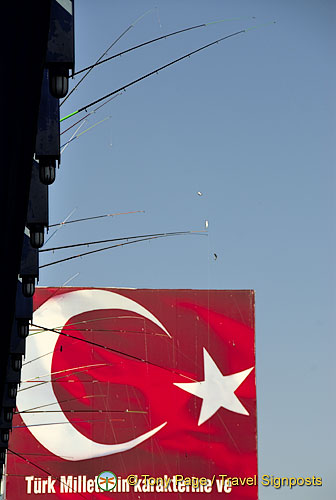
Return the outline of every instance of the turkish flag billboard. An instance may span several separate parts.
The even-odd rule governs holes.
[[[233,500],[257,499],[257,436],[255,366],[254,291],[190,290],[71,288],[38,288],[35,293],[33,323],[27,342],[17,401],[17,413],[14,418],[7,462],[6,496],[8,500],[24,499],[42,495],[47,498],[96,498],[155,499],[163,496],[195,498],[206,493],[212,498],[219,498],[224,494]]]

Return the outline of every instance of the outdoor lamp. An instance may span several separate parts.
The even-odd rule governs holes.
[[[65,97],[68,92],[68,86],[69,70],[64,67],[55,66],[49,69],[49,84],[50,92],[53,97],[60,98]]]
[[[51,5],[51,12],[46,59],[46,66],[49,70],[49,87],[51,95],[56,98],[64,98],[68,91],[68,86],[69,70],[74,71],[74,19],[73,12],[74,6],[72,0],[66,2],[62,1],[52,0]]]
[[[17,331],[18,335],[21,339],[25,339],[29,333],[29,323],[32,319],[33,307],[33,302],[31,297],[26,297],[23,295],[22,286],[18,279],[17,284],[16,298],[15,307],[15,317],[17,325]]]
[[[41,224],[32,224],[30,227],[30,241],[33,248],[39,248],[43,246],[44,240],[44,226]]]
[[[28,298],[33,296],[35,291],[35,277],[29,276],[23,276],[22,279],[22,291],[24,296]]]
[[[50,77],[48,70],[45,69],[42,82],[41,95],[40,101],[38,122],[35,149],[35,158],[39,163],[39,177],[41,184],[49,185],[54,182],[56,173],[56,162],[60,160],[60,122],[59,99],[54,97],[49,91]]]
[[[8,388],[7,393],[9,398],[11,399],[15,399],[17,395],[17,385],[14,383],[10,383],[12,384],[8,384]]]
[[[49,221],[48,198],[48,186],[40,181],[41,172],[39,162],[34,160],[33,163],[32,168],[27,215],[26,224],[30,232],[30,243],[33,248],[40,248],[44,242],[44,228],[48,226]]]
[[[11,423],[13,418],[13,409],[11,408],[4,408],[3,413],[4,417],[4,421],[8,423]]]
[[[17,328],[19,337],[23,339],[27,338],[27,337],[29,334],[29,320],[25,319],[17,319]]]
[[[51,158],[40,158],[39,165],[39,178],[42,184],[46,185],[50,185],[51,184],[55,181],[56,173],[56,160]]]
[[[24,297],[28,298],[33,296],[35,289],[35,279],[39,280],[38,279],[39,275],[38,256],[38,250],[32,247],[30,242],[30,238],[25,232],[24,237],[22,251],[20,271],[20,275],[22,282],[22,293]],[[28,319],[30,316],[28,314]]]
[[[1,440],[5,443],[7,443],[9,440],[9,430],[7,429],[5,429],[1,431]]]
[[[21,370],[22,366],[22,355],[20,354],[13,354],[15,355],[11,355],[11,359],[12,369],[17,372],[18,372]]]

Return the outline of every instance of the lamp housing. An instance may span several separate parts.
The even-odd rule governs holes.
[[[38,255],[38,250],[32,247],[30,243],[30,237],[25,232],[24,237],[22,251],[20,272],[20,276],[22,280],[22,294],[27,298],[32,297],[34,293],[35,289],[35,280],[38,280],[39,276]]]
[[[75,57],[74,44],[74,3],[72,0],[62,1],[52,0],[51,5],[51,12],[49,33],[48,40],[48,45],[46,57],[46,66],[49,70],[49,86],[51,95],[57,98],[64,98],[68,91],[68,86],[69,70],[74,71],[74,61]]]
[[[45,68],[42,83],[37,132],[36,136],[35,153],[35,158],[39,163],[39,177],[41,182],[46,185],[52,184],[55,179],[56,162],[60,162],[60,123],[59,100],[51,95],[49,89],[49,82],[50,78],[48,70]]]
[[[44,228],[48,226],[49,221],[48,192],[48,186],[41,182],[40,177],[40,163],[34,160],[33,162],[29,196],[26,224],[30,232],[30,243],[33,248],[40,248],[44,242]]]

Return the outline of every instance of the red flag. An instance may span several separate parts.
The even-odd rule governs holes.
[[[14,418],[10,448],[30,461],[8,454],[7,499],[30,497],[40,491],[48,498],[92,498],[92,483],[102,471],[110,471],[120,478],[114,493],[98,490],[94,495],[130,498],[161,498],[162,494],[178,497],[183,492],[192,497],[200,493],[187,486],[188,478],[206,478],[205,487],[214,499],[222,495],[223,479],[232,477],[230,499],[237,500],[257,498],[256,402],[254,332],[254,294],[250,291],[88,289],[71,288],[60,290],[47,288],[36,290],[34,324],[56,331],[32,332],[27,341],[27,352],[18,404],[21,415]],[[122,491],[122,483],[131,474],[142,480],[152,478],[170,478],[171,482],[165,490],[139,482],[136,490]]]

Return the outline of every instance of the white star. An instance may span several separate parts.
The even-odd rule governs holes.
[[[184,383],[175,383],[176,386],[194,395],[203,399],[198,423],[199,427],[211,417],[222,407],[228,410],[245,415],[250,415],[234,393],[253,369],[253,367],[248,369],[231,375],[223,376],[208,352],[203,347],[204,365],[204,380],[200,382]]]

